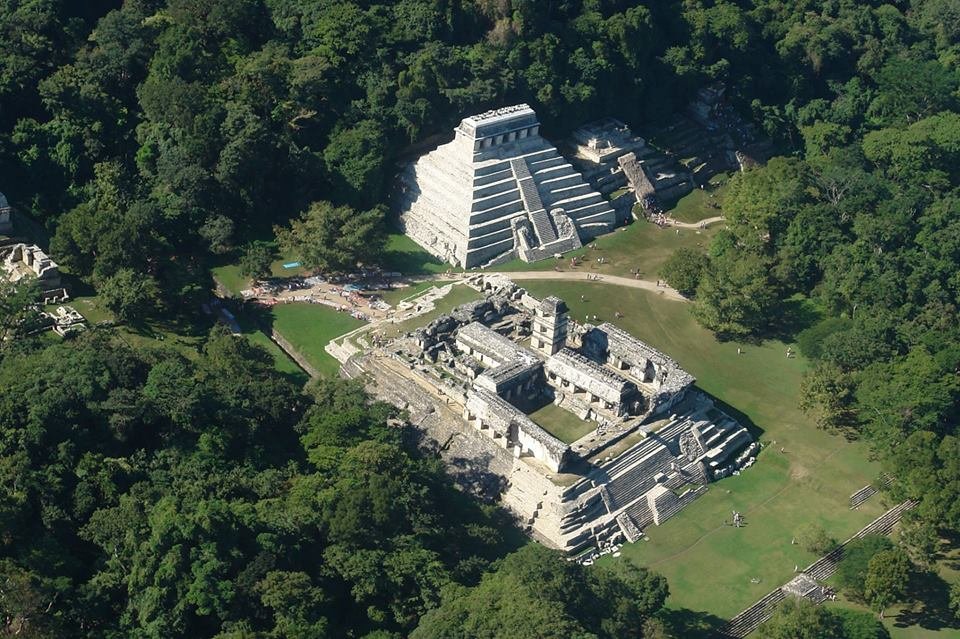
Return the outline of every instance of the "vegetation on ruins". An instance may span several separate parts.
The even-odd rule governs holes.
[[[735,106],[776,140],[785,156],[730,179],[722,202],[729,229],[716,233],[707,251],[675,257],[662,272],[667,281],[694,297],[694,316],[721,337],[747,340],[794,334],[813,365],[803,381],[802,404],[820,427],[869,442],[894,478],[892,497],[919,500],[901,539],[915,564],[930,565],[938,540],[960,532],[960,324],[960,194],[959,13],[954,0],[885,2],[738,0],[524,2],[519,0],[322,0],[4,0],[0,2],[0,186],[14,204],[52,232],[51,252],[65,271],[92,285],[121,320],[195,312],[205,294],[210,263],[280,229],[281,244],[309,266],[340,270],[385,256],[381,218],[397,161],[415,152],[405,147],[447,130],[466,113],[526,100],[536,109],[548,134],[612,113],[638,129],[684,107],[698,86],[723,79]],[[504,589],[511,575],[480,577],[507,546],[497,514],[458,499],[431,459],[424,458],[383,423],[387,409],[349,391],[334,424],[329,394],[301,395],[259,349],[216,333],[196,355],[129,346],[105,330],[55,344],[21,337],[30,324],[22,286],[15,295],[0,281],[0,581],[15,594],[0,601],[6,632],[27,636],[393,636],[411,633],[428,608],[442,615]],[[879,607],[888,601],[878,573],[868,589],[869,560],[855,571],[855,588]],[[270,270],[259,247],[243,267],[252,277]],[[569,626],[603,634],[590,619],[575,618]]]

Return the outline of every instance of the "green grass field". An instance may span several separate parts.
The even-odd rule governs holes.
[[[710,204],[721,205],[724,186],[709,190],[703,190],[696,188],[686,195],[672,202],[665,203],[663,207],[670,217],[685,223],[695,223],[707,218],[715,217],[722,214],[719,208],[712,208]]]
[[[662,229],[655,224],[639,221],[598,238],[591,242],[597,249],[583,248],[566,254],[559,264],[563,270],[573,270],[631,277],[631,270],[638,269],[644,279],[657,279],[659,268],[678,248],[685,247],[705,249],[721,225],[713,225],[705,230],[681,229],[679,234],[673,229]],[[538,262],[530,263],[515,260],[489,270],[506,272],[551,270],[558,264],[557,260],[549,259]],[[583,257],[585,261],[575,269],[570,268],[570,258],[574,256]],[[597,264],[596,259],[604,257],[605,264]]]
[[[848,510],[848,495],[873,480],[880,469],[867,458],[866,448],[820,431],[797,409],[800,377],[807,363],[801,358],[785,358],[786,344],[772,341],[761,346],[720,342],[694,322],[685,303],[666,300],[646,291],[578,282],[519,281],[535,296],[558,295],[567,301],[574,319],[590,314],[615,323],[672,356],[698,379],[696,386],[729,405],[747,425],[753,426],[762,442],[772,442],[761,455],[758,463],[740,475],[712,484],[709,492],[662,526],[647,528],[650,540],[626,546],[621,557],[655,569],[668,577],[671,590],[670,605],[728,618],[791,577],[796,565],[805,566],[816,557],[790,543],[797,530],[809,522],[818,522],[837,540],[848,537],[884,510],[879,498],[870,499],[859,512]],[[739,529],[724,525],[735,508],[746,516],[747,525]],[[614,320],[616,309],[626,313],[622,319]]]
[[[568,444],[573,443],[596,428],[596,423],[582,420],[572,413],[551,403],[549,403],[528,415],[534,422],[562,441]]]
[[[323,348],[332,339],[366,324],[345,313],[341,313],[324,305],[303,303],[276,304],[271,310],[273,321],[273,328],[294,346],[304,358],[322,374],[332,376],[336,375],[339,368],[339,362],[327,353]]]
[[[482,298],[481,294],[475,290],[465,285],[454,285],[450,293],[437,301],[434,309],[424,314],[393,325],[387,325],[386,330],[405,333],[425,325],[437,317],[448,312],[457,306]]]
[[[434,280],[429,281],[420,282],[407,286],[386,291],[374,291],[378,294],[388,303],[395,307],[401,301],[418,295],[435,286],[442,286],[445,282]]]
[[[251,283],[250,278],[241,275],[239,265],[235,262],[217,266],[211,269],[211,275],[227,289],[231,296],[239,297],[241,291],[249,287]],[[307,270],[302,267],[297,267],[290,269],[284,268],[283,264],[295,262],[295,258],[290,255],[282,255],[277,253],[271,265],[271,277],[289,277],[307,274]],[[235,255],[234,260],[240,257]]]

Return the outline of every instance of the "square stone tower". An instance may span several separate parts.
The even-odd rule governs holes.
[[[617,218],[608,200],[590,186],[552,144],[540,136],[540,124],[534,111],[525,103],[464,118],[456,128],[454,139],[421,157],[401,174],[397,204],[400,223],[406,234],[431,253],[452,264],[468,268],[519,257],[527,261],[542,259],[579,247],[581,241],[613,229]]]
[[[535,310],[532,327],[533,333],[531,339],[531,344],[533,348],[549,356],[554,354],[565,347],[568,330],[568,308],[564,301],[554,296],[549,296],[542,300]]]

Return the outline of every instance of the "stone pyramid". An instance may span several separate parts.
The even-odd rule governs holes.
[[[401,226],[409,236],[431,253],[452,264],[467,268],[498,263],[519,257],[530,262],[579,247],[582,241],[613,229],[616,222],[616,215],[609,202],[584,181],[582,177],[539,132],[540,125],[534,111],[525,103],[465,118],[455,130],[454,140],[421,157],[405,169],[401,177],[399,204]]]

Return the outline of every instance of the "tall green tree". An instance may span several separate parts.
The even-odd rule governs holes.
[[[375,264],[382,253],[386,240],[383,209],[378,207],[367,211],[359,212],[347,206],[335,206],[328,202],[315,202],[299,218],[292,221],[289,227],[275,227],[278,242],[282,250],[296,256],[305,267],[328,272],[342,272],[354,268],[359,264]]]

